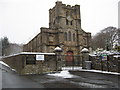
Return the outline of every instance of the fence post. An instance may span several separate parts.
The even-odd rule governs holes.
[[[101,64],[101,71],[103,71],[103,67],[102,56],[100,56]]]
[[[73,71],[74,69],[74,56],[72,54],[73,59],[72,63],[73,65],[72,66]]]
[[[83,65],[84,67],[83,62],[83,54],[81,50],[82,55],[81,53],[81,56],[82,64],[82,68],[83,70]]]
[[[119,74],[120,72],[120,57],[116,57],[115,59],[117,60],[118,64],[117,66],[118,70],[117,70]]]
[[[107,54],[107,69],[109,73],[109,65],[108,60],[109,62],[109,56]]]

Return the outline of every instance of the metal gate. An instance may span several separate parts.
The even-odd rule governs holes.
[[[70,54],[66,55],[60,55],[63,68],[64,67],[71,66],[69,67],[74,66],[76,66],[79,67],[77,66],[82,67],[82,62],[83,64],[82,59],[83,58],[79,55],[73,55]]]

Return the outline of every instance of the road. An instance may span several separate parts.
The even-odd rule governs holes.
[[[72,79],[72,78],[68,80],[75,82],[80,82],[77,84],[81,85],[84,85],[85,87],[92,88],[119,88],[119,84],[118,84],[120,80],[119,76],[117,75],[107,74],[92,72],[81,71],[79,72],[75,71],[70,73],[72,74],[80,76],[78,78],[80,79],[75,78],[77,79]]]
[[[120,81],[118,77],[118,75],[113,75],[97,73],[92,72],[78,71],[72,71],[69,73],[75,76],[71,78],[64,78],[55,76],[47,75],[49,74],[35,75],[21,75],[21,76],[11,70],[7,67],[6,66],[2,66],[0,69],[1,72],[2,70],[2,88],[92,88],[90,89],[95,88],[117,88],[119,87],[118,82],[119,81]]]
[[[26,76],[26,77],[39,83],[44,85],[47,88],[117,88],[119,87],[118,82],[118,77],[117,75],[113,75],[103,74],[90,72],[78,71],[76,72],[74,71],[69,72],[73,75],[75,76],[71,78],[63,78],[54,76],[44,75],[34,75]]]
[[[44,86],[39,84],[38,83],[33,81],[29,79],[19,75],[12,71],[7,67],[6,66],[2,66],[2,69],[1,68],[0,70],[2,70],[2,84],[2,88],[44,88]]]

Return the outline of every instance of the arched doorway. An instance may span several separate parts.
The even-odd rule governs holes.
[[[66,56],[66,66],[72,66],[73,64],[74,59],[73,54],[74,56],[73,51],[67,51]]]

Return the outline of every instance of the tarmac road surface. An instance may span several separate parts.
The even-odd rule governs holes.
[[[0,71],[2,71],[2,88],[90,88],[88,89],[97,88],[119,88],[118,80],[119,82],[120,80],[120,78],[118,78],[118,75],[113,75],[97,73],[92,72],[78,71],[70,71],[70,74],[74,75],[76,77],[68,78],[64,78],[55,76],[47,75],[49,74],[35,75],[21,75],[21,76],[11,70],[7,67],[6,66],[2,66],[1,68],[0,66]]]
[[[12,71],[7,67],[6,66],[2,66],[2,69],[1,68],[0,70],[2,70],[2,84],[2,88],[44,88],[44,86],[39,84],[38,83],[33,81],[29,79],[19,75]]]

